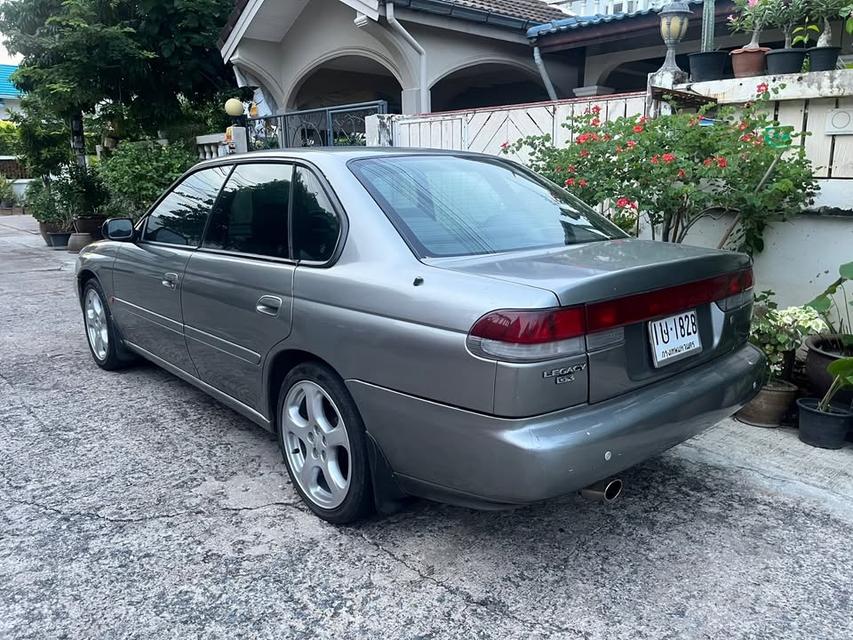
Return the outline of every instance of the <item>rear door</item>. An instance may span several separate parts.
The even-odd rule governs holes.
[[[177,184],[154,208],[143,222],[139,240],[134,243],[120,243],[114,267],[114,313],[125,339],[153,355],[185,371],[196,375],[188,354],[185,341],[181,308],[182,279],[185,267],[194,249],[199,245],[208,215],[230,168],[219,166],[194,172]]]
[[[294,166],[284,162],[238,164],[228,180],[213,212],[200,249],[192,255],[186,268],[183,284],[183,312],[188,350],[202,380],[246,405],[260,411],[263,360],[272,347],[291,333],[292,293],[295,262],[291,257],[289,219]]]

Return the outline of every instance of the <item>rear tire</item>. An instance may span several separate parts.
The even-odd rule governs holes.
[[[133,362],[133,358],[122,345],[103,291],[98,281],[93,278],[84,283],[81,299],[84,323],[88,345],[94,361],[100,368],[110,371],[121,369],[126,367]]]
[[[318,363],[309,362],[298,365],[287,374],[280,388],[277,413],[279,444],[293,485],[306,505],[320,518],[334,524],[347,524],[369,516],[374,510],[372,488],[364,426],[355,404],[340,377],[331,369]]]

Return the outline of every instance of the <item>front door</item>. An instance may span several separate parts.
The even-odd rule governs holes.
[[[151,354],[187,372],[196,375],[186,347],[181,308],[182,279],[188,260],[200,242],[207,218],[230,167],[215,167],[195,172],[184,179],[163,198],[143,221],[139,240],[133,243],[123,243],[119,246],[113,273],[114,296],[113,311],[124,339]]]
[[[214,209],[201,248],[192,254],[186,268],[183,283],[182,304],[188,350],[202,380],[262,414],[268,413],[261,405],[263,361],[274,345],[287,337],[291,330],[292,288],[295,265],[291,259],[288,216],[291,197],[293,164],[270,162],[237,165],[227,182]]]

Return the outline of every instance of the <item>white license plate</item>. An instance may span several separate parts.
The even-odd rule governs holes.
[[[703,351],[698,328],[698,320],[694,309],[680,314],[649,322],[649,335],[655,367],[661,367]]]

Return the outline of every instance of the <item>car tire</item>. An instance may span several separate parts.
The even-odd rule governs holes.
[[[286,376],[281,386],[277,408],[278,440],[288,472],[294,487],[308,507],[322,519],[334,524],[348,524],[364,518],[374,511],[373,495],[364,425],[356,406],[340,377],[331,369],[319,363],[308,362],[297,365]]]
[[[134,359],[122,345],[103,291],[98,281],[93,278],[85,282],[82,292],[81,301],[87,343],[95,363],[104,370],[112,371],[127,367]]]

